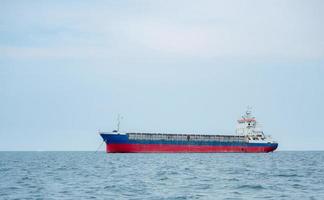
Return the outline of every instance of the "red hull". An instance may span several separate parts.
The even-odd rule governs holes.
[[[220,153],[229,152],[236,153],[234,152],[247,153],[264,153],[271,152],[276,149],[272,147],[267,147],[259,146],[261,147],[249,146],[213,146],[191,145],[170,145],[162,144],[164,145],[158,144],[106,144],[106,152],[109,153]]]

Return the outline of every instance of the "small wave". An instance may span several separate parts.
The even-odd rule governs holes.
[[[117,188],[117,186],[115,185],[108,185],[104,187],[104,189],[108,189]]]
[[[63,171],[67,170],[67,167],[63,166],[64,167],[59,167],[55,170],[59,171]]]
[[[10,168],[0,168],[0,172],[5,172],[10,171]]]
[[[282,177],[298,177],[298,175],[296,174],[279,174],[275,176]]]
[[[209,184],[201,184],[197,186],[198,188],[204,190],[212,188],[211,187],[211,185]]]
[[[180,173],[176,171],[171,171],[167,173],[170,175],[178,175]]]
[[[236,182],[240,180],[237,178],[228,178],[225,180],[230,181],[235,181]]]
[[[11,186],[4,189],[9,190],[17,190],[21,188],[15,186]]]
[[[306,187],[300,184],[295,183],[295,184],[292,185],[293,188],[299,189],[303,189]]]
[[[266,189],[261,185],[240,185],[242,186],[238,186],[237,189],[252,189],[259,190]]]
[[[168,180],[168,177],[161,177],[159,180],[161,181]]]
[[[23,176],[21,180],[30,180],[31,178],[27,176],[24,176],[24,178]]]

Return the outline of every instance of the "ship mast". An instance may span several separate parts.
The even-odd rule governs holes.
[[[120,114],[118,114],[117,121],[117,132],[119,132],[120,128]]]
[[[117,129],[112,131],[115,133],[119,132],[120,128],[120,122],[122,118],[120,115],[121,114],[118,114],[117,121]]]

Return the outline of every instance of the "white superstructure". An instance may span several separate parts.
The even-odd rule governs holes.
[[[250,144],[251,143],[275,143],[271,137],[272,136],[266,135],[265,135],[261,128],[261,125],[257,122],[255,117],[253,116],[250,108],[248,108],[244,115],[240,118],[242,119],[237,120],[238,124],[237,126],[236,133],[239,135],[243,135],[247,137]]]

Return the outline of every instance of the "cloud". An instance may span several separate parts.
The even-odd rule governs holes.
[[[130,23],[128,27],[127,33],[129,38],[137,42],[145,47],[164,53],[186,54],[191,55],[199,52],[203,53],[209,46],[208,41],[210,37],[209,35],[210,33],[206,30],[193,27],[184,27],[186,26],[179,27],[174,24],[165,24],[153,22],[142,22]]]
[[[291,60],[301,60],[324,59],[324,29],[322,25],[324,21],[323,15],[320,11],[324,7],[322,3],[314,1],[307,3],[299,1],[273,1],[269,2],[247,1],[242,2],[232,1],[207,1],[203,3],[189,2],[164,2],[120,4],[113,5],[100,3],[83,5],[76,8],[72,5],[40,6],[37,12],[27,4],[18,7],[24,17],[14,15],[10,12],[2,18],[3,25],[0,29],[6,34],[2,36],[6,42],[0,42],[1,57],[18,59],[59,58],[85,58],[94,59],[110,57],[141,58],[152,56],[164,56],[200,58],[251,59],[271,60],[280,58]],[[8,43],[6,37],[16,42]]]
[[[318,18],[311,14],[309,10],[298,9],[294,9],[284,6],[271,6],[262,12],[265,6],[253,8],[252,4],[250,8],[245,7],[237,10],[237,14],[220,12],[215,11],[213,18],[207,13],[210,18],[204,19],[200,16],[204,13],[198,13],[199,17],[195,18],[186,12],[181,13],[182,15],[189,16],[189,19],[178,18],[171,16],[168,18],[161,16],[139,18],[131,20],[125,24],[124,32],[132,40],[145,47],[158,52],[168,54],[185,55],[195,57],[255,58],[262,59],[271,59],[280,58],[293,60],[324,59],[324,28],[319,24],[324,23],[324,18]],[[259,9],[257,12],[252,9]]]
[[[62,46],[58,47],[0,47],[0,58],[19,59],[64,59],[68,58],[73,59],[85,59],[89,58],[93,59],[98,58],[104,58],[106,53],[105,49],[96,47],[94,48],[89,47],[85,48],[73,47],[67,47]]]

